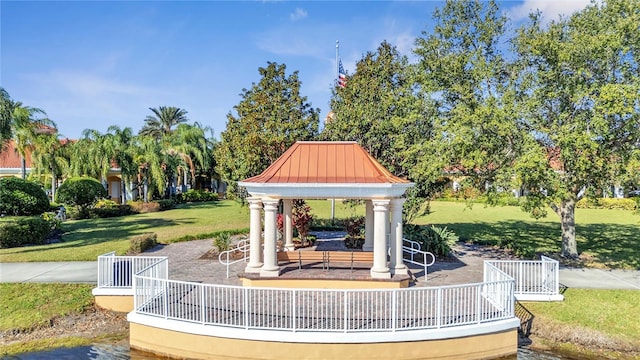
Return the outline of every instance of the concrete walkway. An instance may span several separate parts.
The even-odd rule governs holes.
[[[242,261],[231,266],[229,279],[226,275],[226,266],[219,264],[218,259],[202,258],[211,248],[211,240],[197,240],[158,247],[144,254],[151,256],[167,256],[169,260],[169,279],[234,285],[238,285],[237,274],[242,272],[246,264]],[[424,281],[424,271],[411,265],[413,273],[418,277],[417,286],[435,286],[478,282],[482,281],[483,260],[504,258],[505,253],[476,245],[458,244],[454,250],[456,257],[455,261],[439,261],[428,270],[427,281]],[[0,282],[12,283],[19,282],[34,282],[49,283],[53,282],[97,284],[97,261],[84,262],[4,263],[0,263]],[[640,290],[640,271],[608,270],[581,268],[560,268],[560,283],[569,288],[617,289]],[[323,233],[316,243],[317,247],[326,250],[339,245],[344,248],[343,234]]]

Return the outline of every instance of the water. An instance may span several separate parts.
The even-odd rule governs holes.
[[[130,350],[128,344],[98,344],[91,346],[87,346],[71,348],[65,348],[39,352],[27,353],[9,357],[3,357],[2,360],[100,360],[158,360],[163,358],[153,356]],[[520,348],[518,352],[517,356],[500,359],[503,360],[570,360],[574,358],[564,357],[558,354],[537,352],[532,350]]]

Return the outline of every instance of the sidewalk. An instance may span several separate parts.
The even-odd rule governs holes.
[[[60,282],[65,283],[90,283],[95,284],[97,280],[97,262],[34,262],[30,263],[0,263],[0,282],[7,283],[25,282],[42,283]],[[640,290],[640,271],[614,270],[606,270],[583,268],[560,268],[560,283],[570,288],[613,289]],[[434,286],[436,281],[427,281],[427,286]],[[428,275],[436,275],[432,273]]]
[[[90,261],[88,262],[41,262],[19,263],[0,263],[0,282],[5,283],[27,282],[36,283],[50,283],[54,282],[69,283],[97,283],[97,261]]]
[[[204,254],[211,249],[211,240],[197,240],[156,247],[144,254],[151,256],[167,256],[169,260],[169,279],[221,284],[238,285],[237,274],[243,272],[245,265],[243,261],[230,266],[230,277],[226,278],[226,267],[219,263],[217,259],[203,258]],[[459,244],[455,250],[457,260],[453,262],[439,261],[429,268],[426,283],[424,279],[423,270],[410,266],[418,278],[417,286],[435,286],[482,282],[483,259],[499,259],[505,256],[504,252],[473,245]],[[43,282],[86,283],[97,284],[97,261],[86,262],[10,263],[0,263],[0,282]],[[627,270],[606,270],[582,268],[567,268],[561,267],[559,276],[561,284],[569,288],[612,289],[640,290],[640,271]],[[344,242],[335,240],[342,238],[343,234],[326,232],[317,240],[317,247],[327,250],[335,250],[336,245],[344,246]]]

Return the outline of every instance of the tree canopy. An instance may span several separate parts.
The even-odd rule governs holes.
[[[232,191],[235,182],[260,173],[274,161],[296,141],[310,140],[316,138],[318,131],[319,109],[314,109],[300,93],[301,83],[296,70],[291,75],[286,75],[286,65],[268,62],[266,66],[258,69],[261,78],[258,83],[253,83],[250,89],[242,89],[241,100],[238,105],[234,106],[235,114],[231,112],[227,115],[227,127],[221,134],[221,140],[215,151],[216,167],[218,172],[224,180],[228,181]]]
[[[348,78],[344,87],[336,86],[333,90],[333,96],[331,100],[332,115],[325,124],[320,138],[336,141],[356,141],[383,165],[398,176],[407,176],[411,165],[411,157],[405,157],[407,147],[430,136],[434,108],[415,93],[416,85],[413,70],[408,64],[407,56],[401,56],[396,48],[384,40],[375,52],[368,52],[356,63],[356,72]]]
[[[640,143],[640,26],[640,3],[636,1],[608,0],[600,4],[594,3],[568,18],[561,18],[543,27],[539,14],[532,15],[530,22],[519,30],[514,42],[519,68],[518,86],[523,94],[523,110],[521,128],[531,137],[516,166],[517,173],[522,184],[529,192],[525,206],[528,210],[543,214],[545,205],[549,205],[562,219],[562,255],[575,258],[578,254],[575,236],[575,203],[591,190],[597,192],[620,181],[637,154]]]

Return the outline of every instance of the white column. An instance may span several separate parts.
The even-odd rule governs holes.
[[[390,200],[373,200],[374,224],[374,259],[373,268],[371,268],[371,278],[390,278],[391,276],[389,268],[387,266],[387,258],[386,243],[389,226],[388,221],[387,223]]]
[[[365,203],[366,210],[365,221],[365,241],[363,245],[363,251],[373,251],[374,245],[373,247],[374,220],[373,209],[373,205],[371,200],[366,200]]]
[[[264,252],[263,256],[264,262],[260,272],[260,277],[279,277],[280,269],[277,263],[277,235],[276,218],[279,200],[275,200],[271,199],[267,200],[263,199],[264,209]]]
[[[295,246],[293,242],[293,235],[292,212],[292,199],[283,199],[283,231],[284,243],[285,243],[284,247],[286,251],[295,251]]]
[[[392,274],[408,274],[407,268],[403,261],[403,250],[402,252],[403,238],[402,211],[404,200],[404,198],[396,198],[391,200],[391,230],[390,234],[391,252],[391,265],[390,265]]]
[[[263,264],[261,260],[261,247],[262,236],[261,217],[262,203],[260,198],[246,198],[249,204],[250,214],[250,245],[249,262],[245,268],[245,272],[250,273],[259,273]]]

